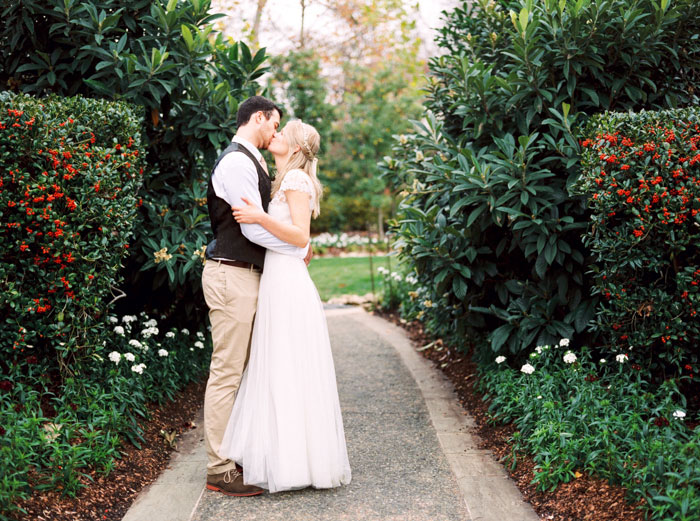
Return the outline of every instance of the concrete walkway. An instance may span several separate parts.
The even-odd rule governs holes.
[[[520,493],[488,451],[479,450],[472,430],[473,422],[463,411],[445,377],[416,352],[401,329],[358,308],[327,310],[353,480],[350,485],[330,490],[309,489],[247,498],[233,498],[204,489],[206,462],[200,416],[197,428],[184,437],[168,468],[153,485],[143,492],[124,517],[122,521],[337,521],[535,521],[539,519],[530,506],[523,502]]]

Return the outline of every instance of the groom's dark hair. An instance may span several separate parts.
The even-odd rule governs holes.
[[[252,96],[243,102],[239,107],[237,113],[237,127],[239,128],[248,123],[252,115],[260,111],[264,113],[266,120],[270,118],[275,110],[279,113],[281,119],[283,115],[283,111],[277,105],[267,98],[260,96]]]

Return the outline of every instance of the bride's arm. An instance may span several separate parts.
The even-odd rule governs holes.
[[[302,248],[308,245],[310,237],[310,230],[311,210],[309,206],[310,196],[305,192],[294,190],[288,190],[284,192],[289,207],[292,220],[292,224],[285,223],[275,219],[261,209],[251,204],[248,200],[244,199],[246,207],[233,207],[233,215],[237,222],[245,224],[258,224],[283,241],[298,247]]]

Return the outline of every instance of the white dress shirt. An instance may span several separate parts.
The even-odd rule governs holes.
[[[248,156],[242,153],[228,153],[219,163],[213,173],[212,178],[213,187],[217,196],[223,199],[231,206],[244,206],[243,197],[259,208],[263,208],[259,187],[259,179],[257,169]],[[297,247],[283,241],[258,224],[240,224],[242,234],[250,241],[272,251],[302,258],[306,256],[309,245],[304,248]],[[262,156],[258,149],[246,139],[235,135],[232,141],[244,146],[247,150],[251,152],[258,162],[261,162]]]

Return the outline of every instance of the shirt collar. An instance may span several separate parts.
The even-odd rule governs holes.
[[[258,149],[249,141],[242,137],[238,136],[234,136],[232,142],[236,142],[241,144],[253,154],[256,159],[260,162],[262,155]]]

